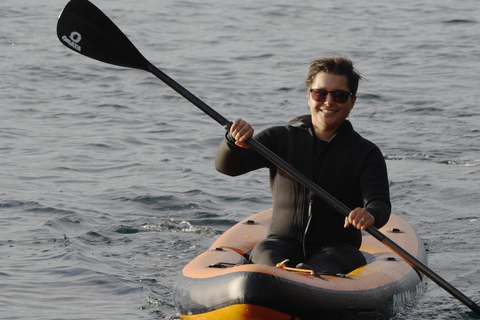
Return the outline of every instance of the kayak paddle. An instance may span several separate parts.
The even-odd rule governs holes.
[[[121,30],[99,9],[87,0],[71,0],[60,14],[57,26],[57,36],[64,45],[76,52],[91,58],[107,63],[125,67],[138,69],[150,72],[216,121],[228,131],[232,123],[221,115],[148,61],[137,49]],[[410,265],[418,270],[467,306],[476,314],[480,316],[480,307],[475,303],[429,268],[371,225],[366,231],[404,259]],[[253,138],[246,141],[252,148],[289,175],[294,179],[306,187],[346,217],[348,216],[351,210],[313,182]]]

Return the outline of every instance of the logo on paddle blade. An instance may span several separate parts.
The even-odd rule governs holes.
[[[66,35],[62,36],[62,40],[69,45],[69,46],[78,51],[81,52],[81,47],[78,43],[81,41],[81,37],[82,38],[80,33],[73,31],[68,38]]]

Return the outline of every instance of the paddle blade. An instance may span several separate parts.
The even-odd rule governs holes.
[[[125,35],[100,9],[87,0],[71,0],[66,6],[60,15],[57,25],[57,36],[62,43],[69,48],[81,54],[100,61],[120,66],[140,69],[148,71],[149,63]]]

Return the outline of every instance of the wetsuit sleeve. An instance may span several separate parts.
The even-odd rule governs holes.
[[[217,150],[215,161],[215,168],[220,172],[230,176],[236,176],[264,167],[270,167],[270,162],[251,148],[246,149],[238,147],[234,144],[234,140],[230,136],[228,132],[223,140]],[[271,135],[268,131],[264,131],[254,137],[255,139],[272,151],[272,139]]]
[[[371,152],[364,166],[360,181],[363,199],[364,199],[364,207],[375,219],[374,227],[380,228],[387,223],[391,213],[391,208],[388,178],[386,164],[383,156],[381,152],[378,148],[374,148]]]

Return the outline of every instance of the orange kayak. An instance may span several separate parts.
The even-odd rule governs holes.
[[[220,236],[207,251],[199,255],[184,268],[175,288],[175,303],[181,319],[194,320],[227,319],[231,320],[250,319],[269,319],[284,320],[319,318],[329,315],[339,315],[377,314],[389,317],[400,307],[412,300],[420,293],[424,291],[424,277],[388,248],[368,234],[364,232],[361,250],[367,258],[367,264],[346,275],[332,275],[318,274],[312,271],[253,264],[248,264],[248,254],[258,242],[265,238],[271,215],[271,209],[256,214],[237,224]],[[390,220],[380,231],[423,263],[427,265],[425,248],[414,230],[406,221],[392,214]]]

